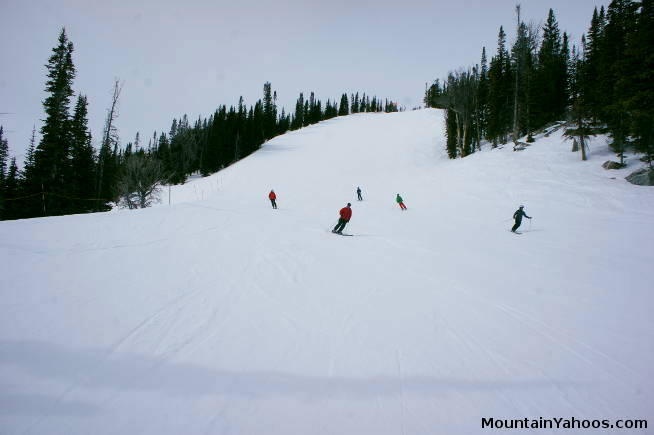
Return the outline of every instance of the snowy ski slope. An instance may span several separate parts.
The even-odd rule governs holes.
[[[627,184],[624,171],[604,171],[599,165],[610,157],[601,138],[591,144],[590,161],[582,162],[557,132],[522,152],[512,152],[509,146],[453,161],[444,156],[442,113],[435,109],[393,114],[360,114],[332,120],[270,140],[259,152],[219,173],[175,188],[163,193],[163,204],[144,210],[0,222],[1,303],[0,320],[0,434],[471,434],[489,432],[481,429],[481,418],[649,419],[654,425],[654,333],[652,269],[654,189]],[[353,219],[345,230],[356,237],[338,237],[329,232],[346,202],[353,204]],[[533,221],[523,221],[523,236],[509,233],[513,211],[522,203]],[[266,194],[277,191],[279,210],[272,210]],[[396,193],[402,194],[409,211],[402,212],[394,201]],[[356,201],[356,186],[362,187],[364,202]]]

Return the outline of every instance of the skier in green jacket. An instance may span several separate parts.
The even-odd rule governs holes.
[[[398,193],[396,197],[396,201],[399,205],[402,210],[407,210],[406,206],[404,205],[403,200],[399,193]]]

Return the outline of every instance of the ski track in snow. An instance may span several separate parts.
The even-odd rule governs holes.
[[[272,139],[253,155],[216,174],[171,188],[172,205],[162,204],[143,210],[0,222],[5,282],[0,288],[3,304],[0,322],[0,404],[0,434],[180,434],[428,434],[481,433],[480,418],[651,418],[654,401],[650,370],[654,363],[654,326],[650,276],[654,190],[630,185],[621,179],[631,170],[603,171],[601,163],[611,157],[598,138],[591,145],[590,161],[580,162],[558,130],[518,153],[505,146],[452,161],[445,157],[442,114],[435,109],[395,114],[360,114],[328,121]],[[344,231],[356,237],[335,237],[329,233],[345,203],[352,202],[353,218]],[[521,202],[534,220],[522,224],[523,238],[508,236],[513,212]],[[266,195],[274,187],[280,208],[272,211]],[[394,199],[400,192],[409,210],[400,211]],[[364,201],[356,201],[356,186],[363,188]]]

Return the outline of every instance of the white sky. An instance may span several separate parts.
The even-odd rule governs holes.
[[[409,108],[421,104],[425,83],[446,76],[448,71],[479,62],[481,47],[485,45],[490,58],[495,51],[498,28],[502,24],[511,39],[515,29],[514,0],[402,0],[280,0],[274,1],[170,0],[0,0],[0,124],[4,126],[11,152],[21,162],[33,127],[41,128],[47,60],[63,25],[75,47],[74,62],[78,72],[73,89],[88,96],[90,127],[97,147],[115,76],[124,81],[117,124],[122,144],[132,140],[138,130],[146,141],[154,131],[169,131],[172,119],[188,113],[190,120],[210,115],[220,104],[236,105],[241,94],[249,106],[262,96],[263,83],[269,80],[278,94],[278,104],[292,111],[299,92],[313,92],[325,103],[328,98],[340,98],[341,93],[357,91],[392,99]],[[555,11],[561,30],[572,34],[575,42],[588,29],[593,8],[607,2],[596,0],[522,0],[523,20],[544,22],[550,7]]]

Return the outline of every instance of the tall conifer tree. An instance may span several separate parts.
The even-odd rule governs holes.
[[[94,206],[93,201],[88,201],[94,197],[95,189],[95,174],[96,170],[95,166],[94,151],[91,142],[91,134],[88,128],[88,117],[87,100],[86,96],[80,95],[77,101],[71,125],[71,170],[70,191],[72,196],[78,199],[73,200],[74,207],[74,212],[85,212],[93,210]]]
[[[346,93],[343,93],[341,97],[340,103],[339,105],[338,116],[345,116],[349,114],[349,103],[348,98]]]
[[[75,74],[75,68],[72,61],[73,43],[68,39],[64,28],[59,34],[58,43],[46,65],[48,72],[48,78],[45,89],[48,94],[43,103],[46,115],[41,131],[42,137],[35,154],[35,167],[34,174],[37,178],[36,182],[46,192],[44,213],[49,215],[64,214],[70,210],[70,202],[66,199],[68,191],[68,183],[70,176],[70,116],[69,112],[70,100],[73,94],[72,85]]]

